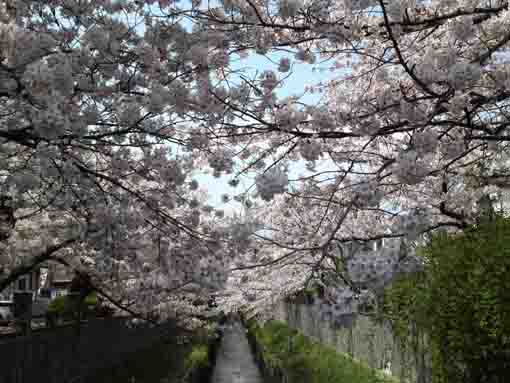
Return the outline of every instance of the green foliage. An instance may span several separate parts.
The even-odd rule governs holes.
[[[269,369],[285,371],[289,381],[296,383],[319,383],[334,382],[357,383],[394,383],[398,381],[393,378],[389,377],[378,371],[371,369],[363,363],[353,360],[350,356],[338,353],[333,349],[313,341],[297,331],[288,327],[284,322],[272,321],[261,327],[254,322],[250,323],[249,330],[263,351],[264,362]]]
[[[207,368],[209,365],[209,360],[208,345],[204,344],[194,344],[191,351],[188,355],[185,361],[185,366],[186,370],[195,370],[203,368]]]
[[[51,301],[48,307],[48,313],[50,313],[56,316],[63,316],[71,314],[73,310],[72,311],[72,306],[69,300],[66,296],[59,296],[61,297],[57,297]]]
[[[54,316],[61,317],[67,317],[72,315],[77,312],[76,302],[71,299],[69,295],[57,297],[51,301],[47,309],[47,313]],[[97,294],[95,292],[88,295],[84,300],[83,305],[83,309],[86,311],[91,311],[98,306]]]
[[[65,310],[66,302],[65,296],[60,296],[62,297],[57,297],[51,301],[48,307],[48,311],[55,312],[62,312]]]
[[[426,268],[424,273],[400,280],[387,290],[384,301],[385,312],[391,319],[397,334],[408,342],[412,341],[410,331],[412,324],[425,331],[429,337],[435,377],[434,382],[460,383],[503,382],[503,378],[510,367],[510,220],[501,218],[482,223],[458,235],[437,234],[432,240],[429,246],[423,249],[421,254],[426,260]]]
[[[93,306],[96,306],[98,303],[97,293],[95,292],[93,292],[86,296],[84,303],[87,307]]]

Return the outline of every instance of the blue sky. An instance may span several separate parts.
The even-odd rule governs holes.
[[[321,63],[320,59],[317,59],[317,64],[312,65],[298,62],[294,60],[293,53],[273,52],[263,56],[254,52],[242,60],[237,56],[230,57],[232,69],[242,69],[245,74],[261,73],[265,70],[272,70],[276,72],[280,58],[287,57],[291,59],[292,64],[290,73],[285,73],[286,80],[276,91],[278,97],[283,98],[291,96],[298,96],[301,102],[308,104],[318,104],[325,95],[318,93],[304,92],[307,87],[315,86],[322,82],[326,82],[334,77],[334,75],[338,76],[338,71],[330,72],[328,68],[334,64],[330,61]],[[217,178],[203,172],[196,174],[193,178],[197,180],[201,186],[207,188],[209,203],[216,208],[224,209],[228,213],[242,210],[240,204],[232,200],[233,196],[242,192],[252,186],[253,180],[250,176],[241,178],[239,185],[235,188],[229,187],[228,182],[232,177],[228,175]],[[296,178],[301,174],[307,173],[304,161],[291,163],[289,170],[289,178]],[[228,194],[231,198],[231,202],[222,203],[222,194]],[[149,7],[154,14],[159,13],[158,5]],[[180,3],[184,8],[189,4],[189,0],[185,0]],[[190,21],[183,21],[185,26],[191,29]],[[142,22],[138,29],[141,34],[144,26]],[[255,193],[255,188],[251,187],[250,191]],[[211,7],[215,2],[208,2]],[[319,168],[324,169],[323,163]]]
[[[233,69],[242,69],[248,73],[262,72],[265,70],[277,70],[278,64],[281,57],[289,57],[293,61],[291,72],[284,74],[289,76],[276,92],[279,98],[283,98],[291,96],[301,96],[300,101],[307,104],[315,104],[319,103],[324,95],[319,93],[304,92],[306,87],[315,86],[320,83],[334,78],[329,70],[321,71],[312,69],[319,67],[326,68],[331,65],[331,62],[321,65],[313,65],[300,63],[293,60],[292,54],[285,54],[278,52],[276,53],[271,53],[265,56],[253,53],[245,59],[234,61],[232,65]],[[195,178],[202,184],[207,184],[207,188],[209,193],[209,203],[214,206],[219,208],[223,208],[228,211],[236,211],[240,209],[240,205],[236,202],[222,203],[221,198],[222,194],[234,195],[250,187],[254,181],[250,178],[244,177],[237,188],[230,187],[227,183],[231,177],[227,176],[216,178],[210,175],[200,175]],[[307,173],[304,161],[293,162],[289,168],[290,173],[288,178],[296,178],[301,174]]]

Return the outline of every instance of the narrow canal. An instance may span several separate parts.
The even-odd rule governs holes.
[[[155,346],[138,352],[117,366],[102,370],[82,383],[182,383],[185,370],[184,361],[191,348],[191,344],[179,344],[175,341],[168,341]],[[212,376],[206,381],[199,383],[262,383],[262,378],[251,351],[246,334],[245,328],[238,322],[234,322],[226,328],[220,345],[217,352],[216,362],[213,368]]]
[[[184,361],[191,348],[190,344],[178,344],[174,341],[166,341],[147,349],[139,351],[123,362],[114,367],[102,370],[93,376],[86,379],[83,383],[182,383],[182,378],[185,372]]]

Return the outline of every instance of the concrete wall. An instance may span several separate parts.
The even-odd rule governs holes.
[[[377,322],[365,316],[360,316],[353,327],[349,329],[334,329],[328,322],[321,318],[320,314],[314,306],[310,305],[281,302],[275,305],[273,313],[274,319],[286,321],[289,325],[301,331],[307,335],[333,347],[340,352],[348,353],[355,358],[364,362],[373,368],[390,370],[392,375],[399,378],[402,382],[417,383],[430,383],[430,361],[426,352],[426,336],[416,334],[416,343],[412,348],[404,345],[393,335],[390,324]]]
[[[82,324],[78,333],[76,326],[69,326],[46,331],[34,332],[31,336],[0,340],[0,383],[79,383],[99,369],[119,363],[129,355],[136,351],[154,344],[175,333],[175,329],[169,324],[150,327],[149,326],[130,328],[127,321],[117,318],[113,319],[99,319]]]

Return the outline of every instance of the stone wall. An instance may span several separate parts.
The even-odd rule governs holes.
[[[0,383],[79,383],[98,370],[119,363],[129,355],[175,334],[176,330],[171,324],[155,326],[131,327],[125,320],[118,318],[99,319],[82,324],[79,329],[75,326],[69,326],[43,331],[35,332],[29,336],[0,340]]]
[[[353,357],[364,362],[373,368],[389,370],[393,376],[398,377],[402,382],[417,383],[430,383],[430,362],[426,350],[426,338],[422,335],[416,336],[416,344],[412,347],[403,345],[393,334],[389,323],[381,323],[365,316],[360,316],[353,327],[349,329],[334,329],[327,321],[323,320],[315,307],[311,305],[280,302],[274,308],[273,315],[274,319],[285,321],[292,327],[298,329],[307,335],[333,347],[339,352],[348,353]]]

